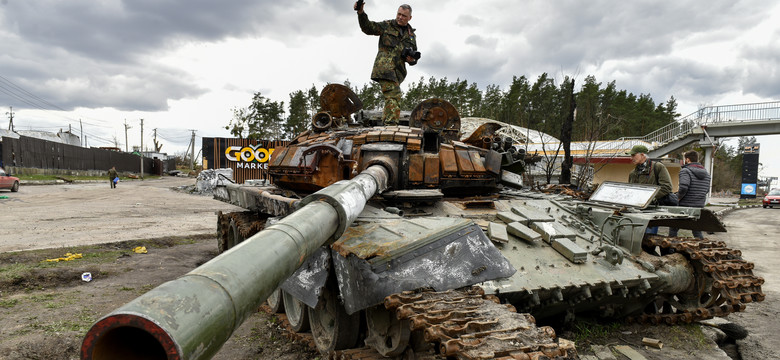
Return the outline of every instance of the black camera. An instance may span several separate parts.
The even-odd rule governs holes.
[[[422,54],[418,51],[416,51],[410,47],[405,47],[402,51],[401,55],[402,59],[406,59],[407,57],[411,57],[415,60],[412,62],[410,62],[410,65],[415,65],[420,58]]]

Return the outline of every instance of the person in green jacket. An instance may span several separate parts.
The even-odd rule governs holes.
[[[112,168],[108,170],[108,175],[110,183],[111,188],[115,188],[116,186],[117,181],[114,180],[117,178],[118,178],[118,174],[114,166]]]
[[[635,167],[628,176],[628,183],[657,185],[661,188],[656,195],[654,200],[656,203],[661,199],[665,197],[672,192],[672,183],[670,174],[664,165],[660,162],[649,159],[647,155],[649,151],[647,147],[643,145],[636,145],[627,153],[631,156],[631,160]],[[647,228],[646,233],[653,234],[657,234],[658,226]]]
[[[383,119],[384,125],[397,125],[399,121],[401,108],[400,109],[401,94],[400,85],[407,75],[406,64],[415,65],[419,56],[417,49],[415,30],[408,24],[412,17],[412,8],[407,4],[403,4],[399,8],[395,19],[378,22],[370,21],[367,15],[363,10],[364,4],[356,2],[353,7],[357,11],[360,28],[367,35],[379,36],[378,49],[371,75],[371,79],[379,83],[385,100]]]

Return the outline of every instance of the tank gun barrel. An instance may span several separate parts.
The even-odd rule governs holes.
[[[340,181],[305,198],[300,209],[205,264],[175,280],[167,282],[126,304],[97,321],[84,337],[81,349],[81,359],[210,359],[247,317],[256,311],[260,304],[317,249],[328,242],[339,238],[343,232],[362,211],[368,199],[387,188],[388,172],[382,165],[373,165],[351,180]]]

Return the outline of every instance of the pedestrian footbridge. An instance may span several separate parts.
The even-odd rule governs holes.
[[[712,167],[712,156],[720,138],[780,134],[780,101],[771,102],[704,107],[670,124],[641,137],[628,137],[619,139],[628,142],[645,142],[652,145],[652,149],[648,155],[652,157],[660,157],[697,141],[705,152],[704,165],[711,173]]]

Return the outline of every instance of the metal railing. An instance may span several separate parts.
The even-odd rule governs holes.
[[[652,132],[644,136],[638,137],[624,137],[617,139],[626,142],[631,140],[636,141],[642,141],[650,144],[656,148],[675,140],[687,136],[694,128],[704,125],[726,122],[739,122],[762,121],[776,120],[780,119],[780,101],[771,102],[704,107],[694,112]]]

